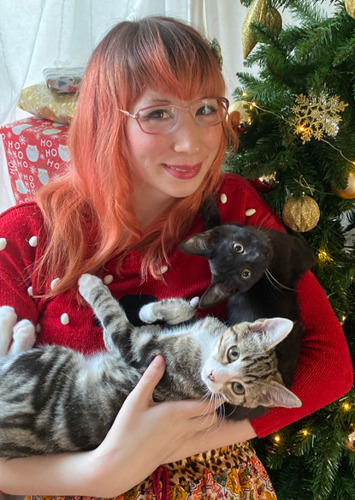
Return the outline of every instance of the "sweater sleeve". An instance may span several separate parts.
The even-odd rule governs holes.
[[[259,437],[263,437],[310,414],[343,396],[351,389],[353,381],[353,373],[352,364],[345,336],[341,326],[322,288],[312,273],[308,271],[300,280],[298,286],[298,297],[300,309],[301,321],[305,327],[297,368],[292,389],[302,402],[302,406],[296,409],[276,408],[251,421],[252,426]],[[247,224],[286,231],[277,216],[246,180],[232,175],[227,181],[230,189],[229,198],[233,197],[232,192],[237,193],[234,213],[238,213],[237,220]]]
[[[6,305],[12,306],[17,314],[19,319],[27,318],[35,324],[38,322],[38,315],[37,300],[32,297],[32,272],[34,263],[37,257],[37,240],[40,224],[39,211],[36,205],[32,203],[17,206],[10,209],[0,215],[0,237],[1,241],[0,262],[0,306]]]

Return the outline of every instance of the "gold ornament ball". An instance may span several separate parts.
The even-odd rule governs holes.
[[[228,109],[228,113],[230,118],[233,120],[233,114],[239,113],[239,123],[242,124],[249,124],[251,123],[250,110],[250,104],[249,102],[244,100],[240,100],[231,104]]]
[[[345,0],[345,7],[347,12],[351,17],[355,18],[355,0]]]
[[[315,200],[309,196],[304,196],[298,199],[296,198],[291,198],[287,200],[282,211],[282,215],[284,222],[288,227],[297,232],[306,232],[314,228],[318,223],[320,216],[319,206]]]
[[[349,174],[347,187],[343,190],[338,190],[334,188],[332,188],[333,192],[338,196],[344,199],[355,199],[355,174],[354,172],[350,172]]]

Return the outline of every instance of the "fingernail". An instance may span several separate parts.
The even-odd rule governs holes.
[[[152,365],[156,367],[160,367],[164,366],[165,362],[164,357],[162,355],[158,355],[153,359],[152,364]]]

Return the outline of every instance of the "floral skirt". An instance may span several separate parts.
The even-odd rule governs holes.
[[[193,456],[175,463],[162,466],[144,481],[134,488],[116,498],[116,500],[181,500],[210,499],[265,500],[277,500],[273,487],[267,473],[250,444],[246,442]],[[92,500],[92,497],[47,497],[27,497],[27,500],[75,500]]]

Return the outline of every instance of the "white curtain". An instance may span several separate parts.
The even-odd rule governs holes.
[[[112,26],[118,22],[126,19],[133,20],[148,15],[166,15],[178,18],[189,22],[210,38],[216,37],[220,43],[224,60],[224,72],[228,88],[228,98],[237,85],[235,73],[242,70],[241,37],[241,26],[247,10],[236,0],[5,0],[0,1],[0,126],[20,119],[28,115],[16,107],[17,101],[23,88],[43,81],[42,69],[57,67],[84,67],[93,49]],[[0,143],[0,212],[14,203],[9,181],[3,147]]]

